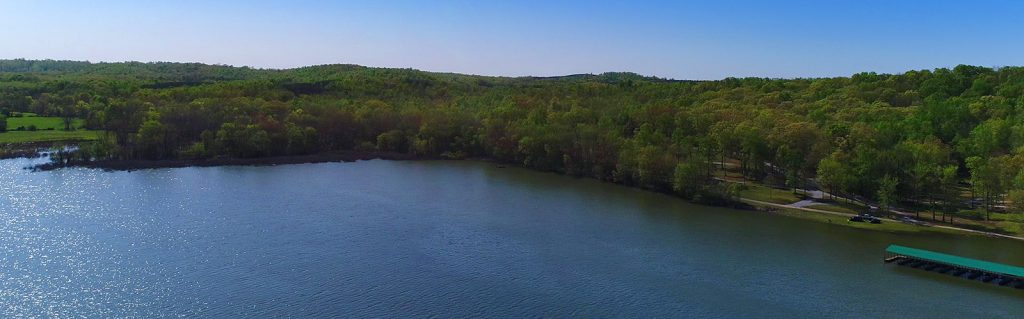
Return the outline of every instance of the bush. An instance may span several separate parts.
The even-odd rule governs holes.
[[[32,124],[30,124],[27,128],[28,131],[36,131],[37,129],[36,125]]]
[[[391,130],[391,131],[378,135],[377,140],[377,149],[382,151],[401,152],[405,152],[407,149],[407,140],[403,132],[399,130]]]
[[[376,145],[375,144],[367,141],[364,141],[355,147],[356,152],[357,151],[366,152],[370,152],[377,151]]]
[[[203,142],[197,142],[186,148],[180,152],[180,156],[187,159],[200,159],[209,157],[205,145]]]

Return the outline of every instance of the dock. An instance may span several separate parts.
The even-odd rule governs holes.
[[[946,274],[961,278],[1012,287],[1019,289],[1024,289],[1024,267],[1020,267],[958,256],[897,245],[890,245],[885,252],[884,263],[893,264]]]

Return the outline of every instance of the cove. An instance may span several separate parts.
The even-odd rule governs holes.
[[[0,248],[0,313],[3,317],[68,316],[107,317],[234,316],[445,317],[852,317],[1018,318],[1024,311],[1024,292],[881,263],[885,246],[898,244],[1024,266],[1024,243],[983,237],[936,234],[895,234],[856,229],[755,212],[693,205],[672,197],[606,183],[470,161],[369,161],[269,166],[192,167],[111,172],[76,167],[38,173],[22,169],[41,159],[0,160]]]

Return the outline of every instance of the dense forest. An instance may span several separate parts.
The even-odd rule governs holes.
[[[192,159],[224,157],[250,158],[344,151],[392,152],[444,158],[485,158],[516,163],[535,169],[589,177],[676,194],[693,199],[723,198],[732,192],[715,172],[731,162],[744,180],[803,189],[820,188],[834,194],[889,205],[928,206],[940,211],[951,210],[973,197],[983,210],[1024,211],[1024,67],[989,68],[963,65],[950,69],[920,70],[897,74],[858,73],[848,77],[805,79],[728,78],[717,81],[676,81],[624,73],[538,78],[489,77],[331,64],[278,71],[213,65],[174,63],[95,63],[64,61],[4,60],[0,62],[0,109],[7,115],[22,112],[84,120],[85,128],[107,132],[102,140],[81,146],[78,161]]]

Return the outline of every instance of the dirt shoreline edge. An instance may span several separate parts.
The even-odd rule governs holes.
[[[384,152],[339,151],[306,155],[282,156],[251,158],[216,158],[191,160],[187,159],[167,160],[106,160],[86,162],[56,163],[48,163],[35,166],[32,170],[45,171],[68,167],[79,167],[99,169],[110,171],[126,171],[147,169],[195,167],[230,166],[265,166],[295,164],[337,162],[351,162],[361,160],[381,159],[386,160],[419,160],[442,159],[435,157],[431,157],[400,153]]]

